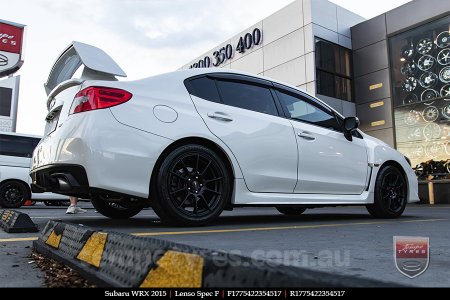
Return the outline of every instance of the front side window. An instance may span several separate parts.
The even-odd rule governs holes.
[[[346,48],[318,38],[317,37],[315,42],[316,58],[316,70],[317,90],[317,94],[328,96],[348,101],[352,101],[352,92],[351,51]]]
[[[219,89],[220,95],[224,104],[270,115],[278,116],[278,114],[273,97],[269,88],[240,82],[216,80],[216,82]]]
[[[328,112],[317,106],[313,105],[305,100],[302,96],[298,95],[290,94],[277,90],[277,94],[282,104],[286,109],[289,114],[290,118],[296,120],[312,124],[318,126],[337,131],[342,131],[340,126],[335,116],[332,112]]]

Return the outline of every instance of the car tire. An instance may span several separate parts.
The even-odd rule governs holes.
[[[205,146],[192,144],[179,147],[172,151],[161,163],[154,186],[152,188],[152,206],[154,210],[164,223],[181,226],[199,226],[207,224],[215,220],[222,212],[231,197],[232,185],[230,172],[227,168],[222,158],[215,152]]]
[[[407,183],[405,177],[397,167],[389,165],[379,171],[375,185],[374,204],[368,205],[366,207],[369,213],[376,218],[396,218],[401,216],[407,204]]]
[[[101,214],[112,219],[127,219],[132,217],[138,214],[143,208],[143,203],[140,201],[128,201],[124,200],[123,202],[111,202],[107,201],[107,197],[98,195],[91,194],[91,202],[95,209]]]
[[[306,208],[300,207],[276,207],[277,210],[281,213],[288,216],[298,216],[302,214],[306,211]]]
[[[0,206],[6,208],[18,208],[22,206],[26,200],[31,199],[31,194],[29,188],[23,183],[19,181],[6,181],[0,185]]]

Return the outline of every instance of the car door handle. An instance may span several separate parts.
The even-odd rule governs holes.
[[[209,113],[206,115],[210,118],[222,121],[230,122],[234,120],[231,117],[224,113],[220,112],[216,112],[214,113]]]
[[[315,140],[315,137],[312,136],[312,133],[305,131],[301,131],[303,132],[298,132],[297,134],[299,137],[309,141],[311,141]]]

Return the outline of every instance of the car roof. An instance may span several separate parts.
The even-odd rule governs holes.
[[[205,74],[218,73],[225,73],[241,75],[257,78],[273,82],[296,90],[308,96],[313,98],[321,104],[326,107],[333,111],[342,117],[342,115],[329,105],[320,99],[313,95],[307,92],[285,82],[281,81],[271,78],[243,71],[231,69],[219,68],[194,68],[190,69],[177,70],[171,73],[183,74],[184,79],[187,79],[191,77]]]
[[[42,136],[35,135],[29,134],[20,133],[12,132],[0,132],[0,135],[2,135],[17,136],[24,137],[37,138],[42,139]]]

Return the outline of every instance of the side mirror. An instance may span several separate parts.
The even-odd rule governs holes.
[[[356,117],[348,117],[344,119],[344,134],[346,138],[350,141],[352,141],[352,132],[358,128],[359,124],[360,123],[358,118]]]

